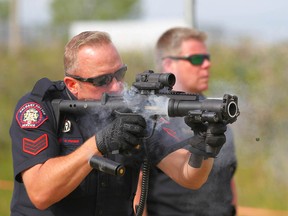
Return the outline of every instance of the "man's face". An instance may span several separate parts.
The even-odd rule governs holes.
[[[189,61],[185,60],[178,60],[168,59],[169,63],[164,65],[165,72],[169,72],[173,73],[176,77],[176,83],[172,89],[178,91],[183,91],[193,93],[201,93],[208,89],[209,71],[211,64],[209,60],[205,59],[202,65],[192,65]],[[182,42],[181,51],[177,56],[188,56],[196,54],[208,54],[206,46],[203,42],[191,39]]]
[[[82,78],[88,78],[101,76],[109,74],[112,74],[123,66],[121,59],[116,49],[113,44],[107,44],[97,48],[89,46],[85,46],[80,49],[78,55],[78,66],[75,75]],[[122,81],[117,81],[115,76],[109,84],[100,86],[96,86],[91,83],[75,80],[75,84],[73,88],[69,88],[69,84],[67,85],[66,76],[64,80],[70,91],[80,100],[83,99],[100,99],[103,93],[119,92],[123,89],[123,85]],[[69,80],[73,78],[68,77]]]

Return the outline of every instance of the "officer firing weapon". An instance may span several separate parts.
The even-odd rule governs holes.
[[[200,95],[196,94],[190,94],[178,91],[173,91],[172,89],[176,81],[174,74],[170,73],[158,73],[148,70],[136,75],[136,80],[129,90],[120,95],[110,94],[104,93],[101,100],[71,100],[53,99],[52,104],[58,122],[60,117],[61,113],[75,113],[73,114],[96,113],[105,110],[110,110],[112,112],[116,110],[131,109],[133,113],[139,114],[146,118],[154,118],[159,116],[178,117],[184,117],[188,116],[196,123],[215,123],[220,122],[226,124],[235,122],[240,114],[238,104],[238,97],[234,95],[226,94],[221,98],[213,98],[201,99]],[[94,156],[90,159],[90,164],[93,168],[115,175],[124,175],[126,168],[119,164],[106,158]],[[189,164],[194,167],[198,167],[202,160],[201,159],[191,157]],[[213,148],[207,146],[206,152],[213,152]],[[152,131],[150,136],[154,135]]]

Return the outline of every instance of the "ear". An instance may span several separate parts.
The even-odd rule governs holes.
[[[165,58],[164,60],[163,58],[162,65],[163,71],[165,72],[174,71],[172,69],[173,65],[173,61],[171,59],[167,58]]]
[[[66,77],[68,76],[64,77],[64,82],[66,86],[72,94],[76,96],[77,97],[79,90],[79,83],[74,79],[70,77]]]

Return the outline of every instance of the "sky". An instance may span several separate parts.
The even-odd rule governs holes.
[[[202,29],[208,26],[220,27],[232,34],[246,34],[253,37],[259,37],[268,42],[273,41],[288,39],[288,15],[287,11],[288,5],[288,1],[284,0],[216,0],[195,0],[195,17],[197,28]],[[148,19],[156,19],[168,17],[183,17],[185,13],[185,0],[180,1],[178,0],[144,0],[145,16]],[[168,10],[163,9],[159,10],[159,8],[164,8]]]
[[[231,35],[239,35],[243,34],[249,36],[260,38],[264,41],[271,42],[288,39],[288,15],[287,11],[288,5],[288,0],[234,0],[195,0],[195,17],[197,28],[205,30],[208,27],[215,27],[220,28],[226,31]],[[143,19],[146,20],[177,19],[185,19],[185,8],[188,8],[185,4],[186,0],[142,0],[143,15]],[[49,8],[48,6],[51,0],[19,0],[19,16],[24,24],[40,24],[49,21],[50,17]]]

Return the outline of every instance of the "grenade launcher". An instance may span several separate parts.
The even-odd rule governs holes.
[[[54,99],[52,103],[56,118],[59,121],[61,113],[72,113],[76,114],[87,113],[96,113],[104,110],[113,112],[115,110],[122,110],[126,108],[130,109],[134,113],[140,114],[145,118],[150,117],[154,118],[158,116],[179,117],[184,117],[188,116],[196,122],[211,123],[221,122],[227,124],[235,122],[240,114],[238,104],[238,100],[237,96],[226,94],[221,98],[204,98],[197,94],[190,94],[172,90],[176,80],[174,74],[170,73],[155,73],[149,70],[136,75],[136,79],[131,88],[120,95],[104,93],[100,100],[87,101],[77,100],[68,100]],[[105,172],[115,175],[124,175],[125,168],[120,164],[107,160],[107,158],[100,158],[94,155],[89,162],[92,167]]]

